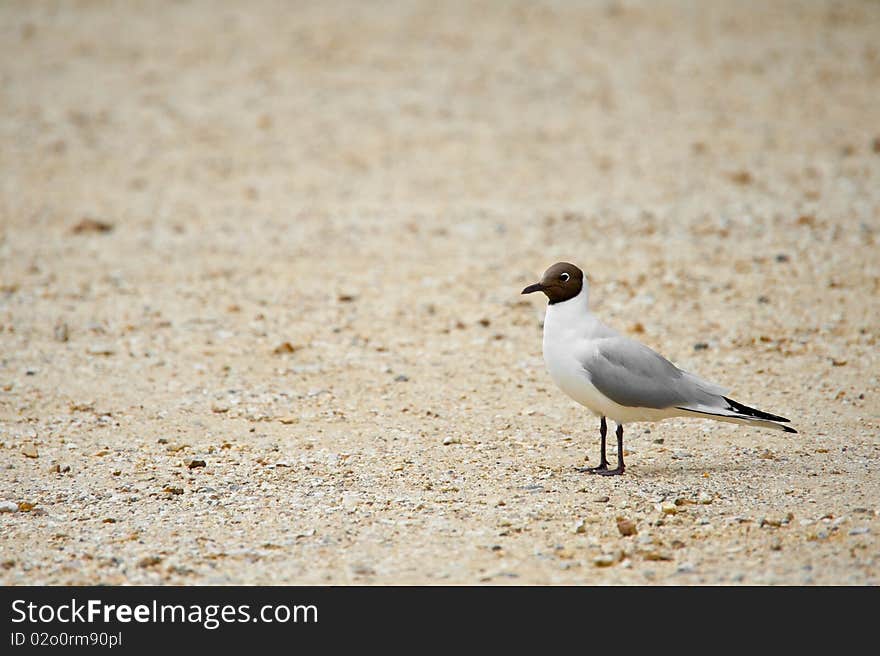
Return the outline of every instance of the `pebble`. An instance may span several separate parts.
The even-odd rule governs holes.
[[[60,322],[55,325],[54,330],[54,339],[59,342],[67,342],[69,339],[69,329],[67,324],[63,322]]]
[[[709,494],[705,492],[702,492],[698,495],[697,500],[699,504],[707,505],[713,503],[713,497]]]
[[[610,499],[610,497],[606,496],[597,496],[599,497],[595,497],[592,501],[598,503],[607,503]]]
[[[114,224],[87,216],[85,216],[77,223],[71,227],[71,232],[75,234],[92,233],[106,233],[112,231],[114,228]]]
[[[586,529],[586,523],[587,523],[585,519],[580,519],[575,523],[574,530],[574,534],[581,534],[585,533]]]
[[[637,529],[636,524],[632,520],[621,517],[618,517],[616,521],[618,529],[621,535],[625,537],[632,536],[637,534]]]
[[[849,535],[861,535],[868,534],[870,531],[869,527],[857,527],[849,530]]]
[[[678,513],[679,509],[674,503],[670,502],[663,502],[660,508],[661,512],[666,515],[674,515]]]
[[[607,554],[603,554],[598,556],[593,559],[593,564],[597,567],[603,568],[612,566],[616,562],[616,558],[612,555]]]
[[[39,455],[35,444],[31,442],[27,442],[22,445],[21,450],[22,454],[29,458],[38,458]]]
[[[87,353],[91,355],[96,355],[107,356],[115,354],[115,349],[112,345],[106,344],[91,344],[87,349]]]
[[[393,379],[397,382],[407,382],[409,381],[409,377],[403,374],[399,374],[401,375],[398,375]]]
[[[443,445],[445,445],[460,444],[461,442],[460,438],[452,436],[448,436],[443,439]]]
[[[0,513],[16,513],[19,509],[18,504],[14,502],[10,501],[2,501],[0,504]]]
[[[202,468],[206,466],[206,461],[198,459],[194,459],[190,460],[184,462],[189,469]]]

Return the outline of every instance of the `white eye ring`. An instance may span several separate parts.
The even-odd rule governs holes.
[[[564,282],[566,282],[570,279],[570,275],[569,274],[564,272],[560,276],[560,280]]]

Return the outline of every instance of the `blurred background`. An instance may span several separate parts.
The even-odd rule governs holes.
[[[838,436],[841,424],[872,456],[878,422],[876,333],[880,271],[875,243],[880,213],[880,2],[485,2],[227,2],[165,1],[0,3],[0,410],[9,449],[27,441],[67,462],[65,439],[112,451],[122,471],[137,472],[137,453],[160,470],[176,458],[155,445],[162,435],[203,450],[239,435],[243,449],[361,453],[358,474],[370,486],[393,455],[430,467],[459,466],[431,450],[442,440],[536,440],[532,447],[556,464],[582,458],[584,413],[553,394],[540,359],[541,304],[517,294],[554,261],[577,262],[591,276],[595,307],[611,324],[661,350],[677,363],[737,389],[736,398],[800,420],[797,428],[816,436]],[[25,469],[17,483],[37,497],[48,482]],[[406,431],[416,441],[378,446],[394,431]],[[561,426],[576,438],[574,446],[552,442]]]

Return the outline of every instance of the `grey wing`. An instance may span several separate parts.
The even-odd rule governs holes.
[[[697,403],[714,401],[715,396],[706,387],[716,389],[712,384],[704,383],[698,378],[681,370],[660,355],[641,343],[622,336],[602,341],[596,353],[585,362],[584,366],[593,385],[608,398],[622,406],[661,409]]]

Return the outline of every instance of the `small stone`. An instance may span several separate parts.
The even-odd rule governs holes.
[[[32,442],[27,442],[22,445],[21,451],[23,455],[29,458],[38,458],[39,456],[38,451],[36,445]]]
[[[448,436],[443,439],[443,445],[445,445],[460,444],[461,442],[460,438],[453,436]]]
[[[395,382],[408,382],[409,380],[408,376],[404,375],[405,374],[401,374],[399,375],[398,375],[394,378]]]
[[[67,342],[69,339],[69,329],[67,324],[63,322],[60,322],[55,325],[54,330],[54,339],[59,342]]]
[[[709,494],[705,492],[700,492],[697,498],[697,503],[704,505],[710,505],[713,501],[713,497]]]
[[[870,531],[869,527],[857,527],[849,530],[849,535],[864,535],[869,533]]]
[[[0,513],[13,513],[18,512],[20,506],[16,503],[11,501],[2,501],[0,504]]]
[[[732,173],[729,176],[732,182],[741,185],[748,185],[752,183],[753,179],[752,175],[748,171],[744,170],[740,170]]]
[[[138,566],[142,568],[146,568],[151,567],[158,565],[162,562],[162,558],[158,556],[148,556],[143,558],[138,562]]]
[[[592,501],[598,503],[606,503],[611,499],[607,496],[597,496],[599,497],[595,497]]]
[[[173,495],[182,495],[184,492],[183,488],[177,487],[167,486],[163,488],[163,492],[170,496]]]
[[[18,502],[18,508],[19,512],[31,512],[35,508],[35,504],[28,502]]]
[[[790,257],[786,254],[782,253],[775,255],[775,258],[776,262],[781,263],[785,263],[790,261]]]
[[[284,341],[276,347],[272,352],[277,355],[293,353],[302,348],[302,347],[294,345],[288,341]]]
[[[298,423],[299,419],[300,418],[290,415],[286,416],[278,417],[278,421],[283,424],[288,425]]]
[[[66,465],[56,464],[52,469],[53,472],[61,474],[70,472],[71,470],[70,466]]]
[[[609,567],[615,564],[617,560],[613,555],[607,554],[601,554],[603,555],[596,556],[593,560],[594,566],[602,568]]]
[[[674,503],[670,502],[663,502],[661,505],[661,512],[666,515],[674,515],[678,513],[679,509]]]
[[[206,467],[206,463],[204,460],[196,459],[192,459],[184,462],[189,469],[202,468]]]
[[[632,536],[637,534],[637,529],[636,524],[632,520],[621,517],[616,518],[617,527],[621,535],[625,537]]]
[[[695,351],[707,350],[709,347],[708,343],[704,342],[696,342],[693,347]]]
[[[338,301],[340,302],[347,303],[355,301],[357,297],[353,294],[342,293],[338,295]]]
[[[671,561],[673,557],[663,552],[652,550],[643,553],[643,558],[648,561]]]
[[[760,304],[769,304],[770,302],[770,298],[765,295],[761,295],[757,298],[757,302]]]
[[[87,348],[87,352],[89,355],[104,356],[109,356],[114,354],[115,350],[112,345],[106,344],[97,343],[91,345]]]
[[[587,523],[585,519],[580,519],[575,523],[574,530],[574,534],[581,534],[585,533],[586,529],[586,525]]]
[[[106,233],[112,231],[114,227],[113,224],[88,217],[84,217],[75,225],[71,228],[71,232],[75,234],[92,233]]]
[[[223,403],[219,402],[214,402],[211,407],[212,412],[217,413],[225,413],[229,411],[230,407],[228,404]]]
[[[782,520],[774,518],[761,518],[759,526],[763,528],[765,526],[773,528],[778,528],[782,526]]]

